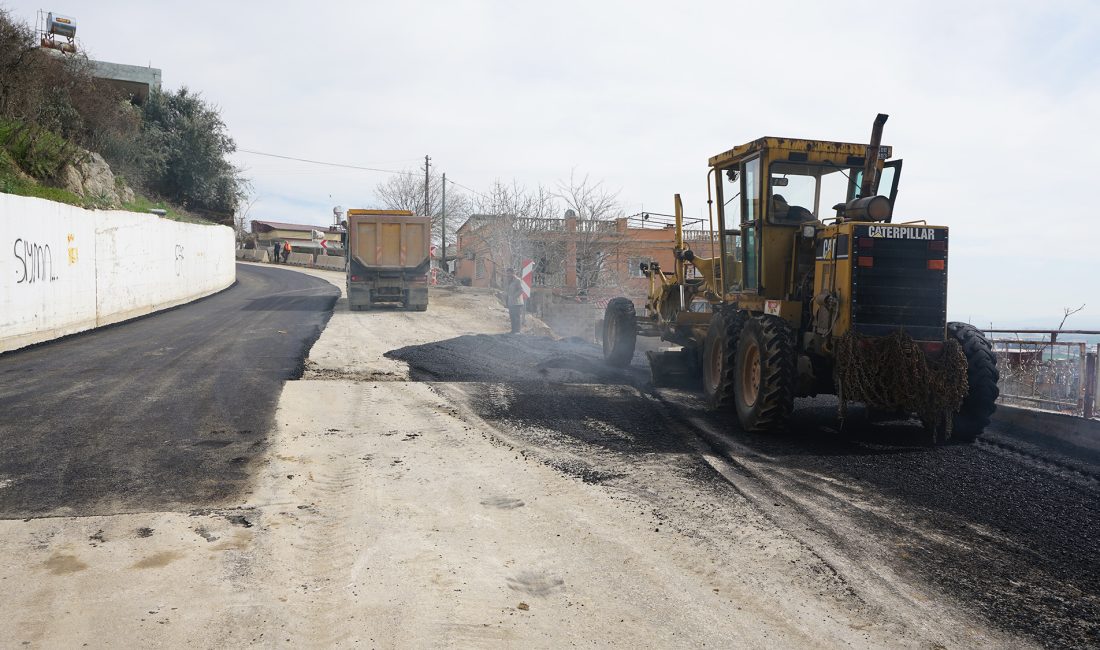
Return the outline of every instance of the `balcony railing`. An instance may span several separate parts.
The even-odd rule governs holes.
[[[1078,341],[1059,341],[1058,337],[1072,334],[1100,336],[1100,332],[1087,331],[1027,330],[985,330],[990,334],[1013,335],[990,338],[998,365],[1000,396],[997,402],[1008,405],[1057,412],[1089,418],[1099,416],[1096,406],[1100,349],[1100,345]]]

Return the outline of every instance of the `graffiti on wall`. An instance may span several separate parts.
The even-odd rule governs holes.
[[[184,266],[184,247],[178,243],[175,247],[175,273],[177,277],[182,274]]]
[[[15,284],[42,282],[50,282],[57,279],[54,268],[51,247],[47,244],[40,244],[17,237],[13,244],[13,253],[17,262],[16,269],[17,280]]]
[[[79,251],[75,243],[75,237],[71,232],[67,236],[68,249],[67,249],[69,265],[75,265],[79,259]]]

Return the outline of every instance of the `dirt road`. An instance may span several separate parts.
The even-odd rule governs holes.
[[[532,334],[507,335],[507,314],[490,294],[444,290],[433,293],[428,313],[349,312],[342,298],[311,351],[302,379],[286,382],[249,490],[237,503],[182,510],[0,521],[0,584],[9,588],[2,639],[10,645],[105,647],[125,639],[153,645],[332,647],[561,647],[575,644],[626,647],[990,647],[1075,644],[1096,628],[1094,577],[1084,549],[1058,561],[1042,561],[1017,524],[1036,509],[979,517],[957,500],[919,502],[910,483],[955,485],[963,468],[949,460],[956,449],[929,450],[906,442],[904,425],[889,446],[819,434],[832,420],[808,411],[807,430],[778,441],[730,435],[721,422],[697,409],[691,391],[651,390],[641,366],[620,373],[601,366],[594,346]],[[1040,477],[1073,516],[1060,529],[1073,543],[1092,530],[1080,511],[1080,498],[1094,493],[1087,474],[1061,482],[1049,480],[1050,469],[1015,463]],[[1015,595],[993,598],[1013,562],[1020,568]],[[996,619],[1004,610],[1033,615],[1037,628]],[[1085,562],[1085,576],[1064,576],[1056,568],[1078,559]],[[1080,596],[1059,613],[1056,604],[1072,586]],[[875,485],[890,470],[901,485]],[[339,284],[340,274],[309,272]]]

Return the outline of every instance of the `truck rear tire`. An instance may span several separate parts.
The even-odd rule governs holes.
[[[952,438],[961,442],[972,442],[984,431],[996,409],[996,400],[999,395],[999,373],[991,345],[980,330],[967,323],[951,322],[947,324],[949,336],[959,342],[967,359],[968,392],[959,412],[953,417]]]
[[[734,309],[725,308],[714,312],[711,318],[703,348],[702,367],[704,393],[710,408],[718,410],[727,410],[733,407],[735,353],[737,348],[737,343],[745,317],[745,313]]]
[[[784,320],[772,316],[758,315],[746,319],[738,338],[734,371],[734,402],[741,427],[748,431],[775,431],[785,427],[793,409],[796,374],[796,353],[790,329]]]
[[[637,320],[636,311],[633,303],[629,298],[619,297],[611,300],[605,309],[603,337],[603,349],[605,361],[608,365],[616,367],[626,367],[630,365],[635,351],[637,336]]]

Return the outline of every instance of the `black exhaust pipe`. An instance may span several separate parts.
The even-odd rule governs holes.
[[[879,113],[874,122],[869,150],[865,159],[865,164],[859,198],[869,197],[877,181],[877,168],[879,159],[881,138],[884,125],[888,118],[887,114]]]

